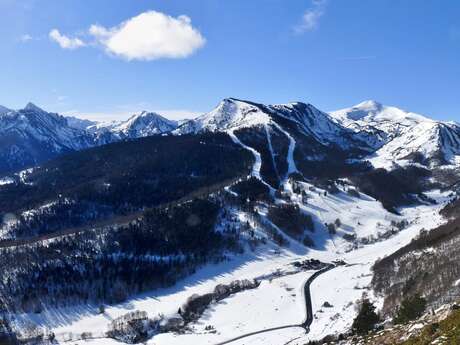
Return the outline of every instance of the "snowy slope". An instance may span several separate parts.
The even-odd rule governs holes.
[[[328,146],[332,144],[340,147],[345,150],[353,148],[355,146],[364,146],[359,137],[344,127],[338,124],[327,114],[317,109],[313,105],[299,102],[289,103],[291,104],[273,105],[268,107],[277,115],[297,123],[306,136],[311,136],[320,142],[324,145]]]
[[[395,107],[383,105],[373,100],[368,100],[352,107],[332,112],[331,115],[339,120],[346,125],[349,125],[354,123],[371,125],[387,133],[395,135],[400,131],[401,127],[407,127],[421,122],[434,121],[421,115],[405,111]]]
[[[21,168],[37,164],[39,162],[53,157],[61,153],[76,150],[84,149],[93,145],[93,138],[86,131],[69,126],[66,118],[54,113],[48,113],[30,102],[26,107],[18,111],[2,109],[0,113],[0,154],[1,161],[0,164],[0,171],[6,171]]]
[[[445,195],[435,191],[429,195],[439,201],[439,205],[423,205],[400,210],[402,215],[398,216],[389,213],[376,201],[368,196],[352,197],[342,191],[335,195],[324,195],[324,189],[310,190],[311,185],[305,184],[311,195],[308,204],[302,204],[303,209],[316,215],[315,221],[317,228],[314,237],[320,245],[315,249],[308,249],[293,241],[288,248],[279,248],[270,242],[244,254],[231,256],[229,261],[205,267],[175,286],[140,295],[125,303],[108,307],[103,315],[99,313],[97,306],[84,306],[77,308],[50,309],[34,315],[18,315],[14,324],[21,328],[31,320],[39,326],[53,330],[59,343],[79,344],[83,332],[101,338],[86,341],[90,344],[121,344],[103,337],[111,320],[133,310],[146,311],[150,317],[160,314],[173,315],[186,299],[195,293],[202,294],[212,291],[217,284],[230,282],[237,279],[261,279],[261,284],[257,289],[241,292],[212,305],[197,322],[192,323],[189,331],[184,334],[167,333],[154,336],[148,343],[153,345],[216,344],[239,335],[278,326],[301,323],[305,316],[305,307],[302,289],[303,284],[313,271],[292,273],[292,261],[313,258],[328,262],[341,258],[351,265],[336,268],[319,277],[311,286],[313,302],[314,320],[308,336],[302,328],[291,328],[250,337],[235,342],[235,344],[304,344],[311,340],[318,340],[329,334],[345,332],[349,328],[356,313],[354,303],[365,292],[378,303],[382,302],[369,290],[372,263],[378,258],[389,254],[408,243],[423,228],[432,228],[443,222],[438,212],[447,199]],[[354,233],[359,237],[376,235],[392,221],[406,219],[409,225],[405,230],[388,239],[350,251],[346,242],[341,238],[344,233]],[[341,217],[342,224],[336,237],[330,238],[320,225]],[[210,324],[216,329],[215,333],[206,329]],[[322,306],[327,301],[332,307]],[[275,272],[279,278],[270,277]],[[240,220],[245,221],[243,213]]]
[[[265,105],[247,101],[240,100],[232,98],[222,100],[217,107],[210,112],[192,120],[186,122],[179,127],[175,132],[176,134],[195,133],[202,131],[225,131],[230,129],[235,130],[245,128],[261,126],[274,123],[280,125],[286,120],[298,130],[322,144],[328,146],[334,144],[342,148],[347,149],[355,145],[359,144],[359,138],[352,138],[354,133],[336,122],[327,114],[317,109],[310,104],[298,102],[276,105]]]
[[[175,129],[178,125],[176,121],[169,120],[156,113],[144,111],[133,115],[128,119],[124,121],[115,121],[103,123],[98,123],[88,127],[87,130],[92,133],[94,133],[99,136],[104,133],[111,133],[115,138],[122,139],[130,139],[144,137],[169,132]]]
[[[41,109],[32,103],[28,103],[25,108],[17,111],[10,111],[1,116],[0,129],[0,135],[16,135],[25,139],[35,140],[39,142],[45,142],[50,145],[57,151],[68,149],[81,149],[90,145],[90,141],[88,137],[85,138],[86,132],[73,128],[68,125],[67,120],[63,117],[53,113],[49,113]]]
[[[5,107],[1,105],[0,106],[0,116],[6,115],[8,113],[12,111],[12,110]]]
[[[401,135],[397,136],[377,151],[370,159],[374,166],[380,166],[387,167],[395,161],[403,165],[406,161],[420,163],[427,166],[452,165],[458,166],[460,162],[460,128],[457,124],[434,122],[428,121],[426,122],[421,122],[408,129]]]
[[[372,148],[353,131],[338,123],[326,113],[320,111],[310,104],[298,102],[278,105],[267,105],[231,98],[222,100],[215,109],[195,119],[186,122],[171,133],[176,135],[205,132],[225,132],[230,135],[233,141],[252,153],[257,163],[257,168],[253,171],[253,175],[259,178],[273,190],[283,185],[289,175],[298,172],[303,173],[308,171],[309,162],[326,162],[331,161],[342,162],[348,159],[360,158],[372,152]]]
[[[210,112],[200,116],[195,119],[187,121],[180,126],[175,132],[176,134],[195,133],[202,131],[222,131],[232,129],[248,127],[267,124],[270,122],[270,118],[269,114],[265,112],[258,106],[252,103],[241,101],[236,99],[228,98],[220,102],[217,107]]]
[[[420,163],[427,166],[437,166],[447,164],[457,165],[460,158],[460,126],[452,122],[436,121],[415,113],[408,112],[392,106],[386,106],[374,101],[365,101],[353,107],[336,111],[331,114],[338,122],[354,131],[368,136],[369,142],[373,141],[376,152],[369,157],[374,166],[390,168],[395,163],[399,164],[412,163]]]
[[[72,116],[67,116],[65,117],[69,126],[74,128],[82,130],[86,130],[87,128],[96,124],[98,123],[95,121],[84,119]]]

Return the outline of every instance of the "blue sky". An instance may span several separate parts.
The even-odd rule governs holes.
[[[31,101],[50,111],[81,114],[96,119],[123,118],[129,113],[143,109],[160,111],[170,117],[181,117],[210,110],[224,97],[234,97],[267,103],[280,103],[298,100],[311,103],[325,111],[347,107],[369,98],[440,119],[460,121],[460,0],[375,0],[371,1],[353,0],[140,0],[0,0],[0,77],[0,104],[17,109]]]

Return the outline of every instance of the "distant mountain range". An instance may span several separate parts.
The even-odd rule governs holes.
[[[69,126],[67,119],[64,117],[54,113],[49,113],[29,102],[23,109],[16,111],[2,107],[0,110],[0,171],[5,172],[32,166],[57,155],[66,152],[84,149],[95,145],[94,139],[85,130],[79,129]]]
[[[196,133],[207,131],[222,131],[231,132],[253,128],[262,129],[265,134],[268,127],[276,135],[290,139],[279,125],[288,121],[299,138],[311,140],[312,144],[304,153],[303,159],[312,159],[324,155],[323,149],[329,150],[334,147],[359,152],[361,158],[369,160],[374,166],[387,168],[414,163],[432,167],[444,165],[457,165],[460,153],[460,126],[452,122],[435,121],[426,117],[372,101],[366,101],[350,108],[339,110],[328,114],[317,109],[313,105],[298,102],[289,104],[267,105],[230,98],[223,100],[214,110],[197,118],[179,123],[168,119],[156,113],[144,111],[133,115],[126,121],[98,122],[71,117],[45,111],[30,102],[21,110],[12,110],[0,105],[0,172],[5,173],[33,166],[63,153],[80,150],[113,142],[167,133],[175,134]]]
[[[64,153],[88,148],[121,140],[143,137],[171,131],[177,127],[177,123],[166,119],[155,113],[144,112],[134,115],[127,120],[108,123],[97,123],[92,121],[79,119],[75,117],[65,117],[58,114],[45,111],[30,102],[21,110],[12,110],[5,107],[0,107],[0,172],[8,172],[30,167]]]

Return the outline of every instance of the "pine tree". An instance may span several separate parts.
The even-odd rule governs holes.
[[[366,298],[364,298],[361,303],[359,312],[357,316],[354,320],[352,326],[353,333],[361,335],[367,334],[370,330],[371,331],[380,320],[379,316],[375,311],[376,307]]]
[[[396,314],[394,321],[395,324],[403,324],[418,318],[422,315],[425,310],[426,306],[426,302],[425,298],[421,297],[420,295],[416,294],[415,296],[404,299],[401,303],[401,305]]]

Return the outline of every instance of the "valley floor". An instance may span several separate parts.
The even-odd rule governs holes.
[[[315,279],[311,286],[311,290],[314,318],[309,335],[300,327],[265,333],[246,338],[232,343],[257,345],[278,344],[304,344],[310,340],[320,339],[329,334],[345,332],[349,328],[356,313],[355,302],[365,293],[378,304],[383,302],[378,296],[373,296],[369,287],[372,277],[371,268],[376,259],[389,254],[410,242],[422,228],[431,229],[444,222],[438,211],[448,199],[447,195],[435,190],[427,195],[438,201],[438,205],[425,205],[401,209],[401,216],[396,216],[384,210],[378,202],[366,196],[359,198],[351,197],[343,191],[336,195],[324,196],[320,190],[303,208],[315,216],[314,221],[318,224],[314,239],[319,244],[318,249],[308,249],[292,240],[288,248],[281,249],[270,243],[258,246],[254,251],[248,249],[245,254],[232,256],[226,262],[208,265],[171,288],[158,290],[151,293],[140,295],[126,303],[106,307],[105,314],[99,314],[97,306],[84,306],[68,309],[49,309],[35,315],[15,315],[14,326],[23,330],[30,323],[52,330],[60,343],[76,344],[81,342],[81,333],[91,333],[92,340],[86,340],[86,344],[120,344],[114,340],[104,338],[104,333],[112,320],[134,310],[146,311],[151,318],[158,314],[173,315],[187,298],[196,293],[201,294],[212,291],[216,285],[240,279],[258,279],[262,281],[258,288],[238,293],[210,306],[197,322],[190,324],[191,330],[185,334],[168,333],[157,335],[147,342],[151,345],[216,344],[239,335],[272,327],[302,323],[305,318],[305,303],[302,286],[314,271],[295,272],[292,265],[294,261],[312,258],[327,262],[339,259],[345,261],[348,265],[337,267]],[[358,237],[377,236],[380,229],[393,220],[407,220],[409,225],[403,230],[390,238],[349,251],[350,244],[340,236],[346,233],[355,233]],[[321,227],[326,222],[330,222],[339,217],[342,223],[336,236],[332,240]],[[324,306],[325,301],[332,306]]]

